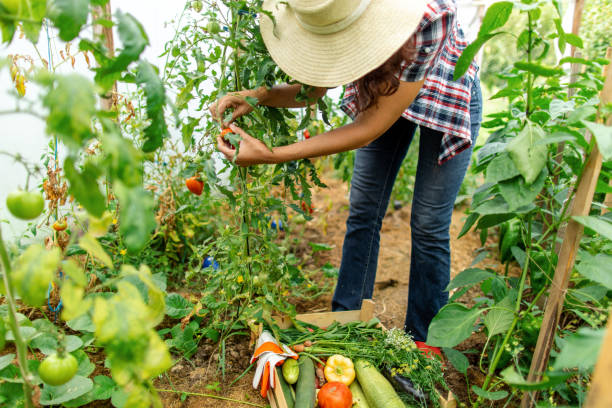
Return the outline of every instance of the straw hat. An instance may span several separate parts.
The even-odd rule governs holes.
[[[263,8],[274,16],[274,22],[267,14],[262,13],[260,19],[260,27],[263,39],[273,59],[281,69],[297,81],[313,86],[332,87],[346,84],[359,78],[381,65],[399,49],[410,37],[417,27],[424,14],[428,1],[424,0],[264,0]]]

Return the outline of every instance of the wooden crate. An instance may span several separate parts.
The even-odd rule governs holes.
[[[300,314],[296,316],[296,320],[322,327],[328,326],[334,322],[342,324],[357,321],[362,321],[366,322],[370,320],[374,317],[374,313],[375,303],[369,299],[363,301],[361,310]],[[271,408],[288,408],[286,404],[284,393],[276,375],[274,387],[269,389],[268,394],[268,400]],[[442,408],[456,408],[456,401],[449,391],[447,399],[440,395],[439,400]],[[280,328],[287,328],[291,327],[291,320],[285,317],[275,319]]]

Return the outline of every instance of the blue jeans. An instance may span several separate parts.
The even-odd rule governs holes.
[[[425,341],[430,321],[448,301],[448,292],[443,291],[450,281],[450,237],[449,230],[455,200],[470,162],[472,148],[467,149],[441,165],[437,162],[443,133],[421,126],[419,152],[410,223],[412,242],[408,303],[405,330],[413,335],[415,340]],[[380,231],[395,179],[415,133],[417,124],[401,117],[386,133],[368,145],[357,150],[350,193],[350,208],[338,281],[332,301],[332,310],[355,310],[361,307],[362,300],[372,297],[376,273],[380,240]],[[473,83],[470,109],[473,146],[480,128],[482,105],[482,100],[479,81]]]

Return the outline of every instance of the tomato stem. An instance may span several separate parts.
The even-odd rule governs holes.
[[[10,262],[2,236],[1,227],[0,230],[0,256],[4,269],[3,278],[5,290],[9,311],[9,322],[15,341],[18,357],[20,371],[23,379],[24,401],[24,408],[32,408],[32,386],[30,383],[31,377],[27,368],[27,349],[20,332],[18,323],[14,297],[12,291],[11,273],[12,273]]]

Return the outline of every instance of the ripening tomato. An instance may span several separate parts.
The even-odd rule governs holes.
[[[328,382],[320,389],[318,395],[319,407],[324,408],[351,408],[353,400],[351,392],[347,385],[339,382]]]
[[[198,195],[198,196],[202,194],[203,188],[204,183],[195,176],[192,177],[188,178],[185,183],[186,183],[187,188],[194,194]]]
[[[191,4],[192,9],[196,12],[201,12],[203,8],[203,4],[202,2],[198,0],[199,1],[193,1]]]
[[[53,229],[58,232],[66,230],[67,226],[67,224],[65,220],[56,220],[52,226]]]
[[[313,214],[314,210],[314,209],[313,205],[308,206],[306,202],[304,201],[301,202],[301,207],[304,212],[306,213]]]
[[[38,217],[42,212],[44,208],[44,199],[41,193],[35,192],[29,192],[21,190],[18,190],[11,193],[7,196],[6,203],[7,207],[13,216],[25,220],[31,220]]]
[[[206,27],[206,29],[209,33],[214,34],[216,34],[220,32],[221,30],[221,28],[217,21],[213,20],[209,21]]]
[[[75,357],[68,353],[61,357],[56,353],[49,355],[39,366],[38,373],[41,379],[46,383],[53,386],[63,385],[72,379],[76,373],[78,368],[78,363]]]

